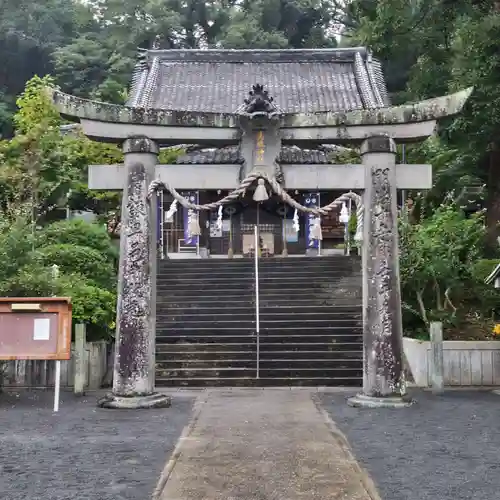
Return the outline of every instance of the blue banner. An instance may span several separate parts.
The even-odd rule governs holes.
[[[199,241],[199,235],[189,235],[189,223],[192,217],[197,217],[196,211],[186,209],[183,206],[184,237],[184,244],[187,246],[197,246]],[[199,193],[200,192],[196,191],[191,192],[183,193],[183,197],[192,203],[199,204]]]
[[[317,216],[310,213],[305,213],[305,231],[307,240],[306,241],[308,248],[319,249],[319,241],[313,238],[311,233],[313,228],[316,221]],[[320,193],[309,193],[304,196],[304,206],[308,208],[319,208],[320,204]]]

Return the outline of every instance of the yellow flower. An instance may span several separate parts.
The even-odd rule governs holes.
[[[500,324],[496,324],[493,329],[493,333],[496,335],[500,335]]]

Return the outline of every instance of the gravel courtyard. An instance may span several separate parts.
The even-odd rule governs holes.
[[[320,396],[324,407],[347,437],[357,458],[370,474],[377,485],[383,500],[491,500],[498,497],[500,489],[500,433],[499,429],[500,397],[489,392],[451,391],[437,397],[428,392],[417,391],[412,393],[417,401],[416,405],[406,409],[383,409],[373,410],[349,408],[345,401],[348,393],[324,393]]]
[[[66,392],[61,393],[61,406],[58,415],[52,412],[53,392],[34,392],[0,393],[0,499],[8,500],[146,500],[150,497],[166,461],[173,450],[184,427],[189,422],[194,398],[188,395],[174,395],[171,408],[159,410],[103,410],[96,407],[96,395],[80,398]]]

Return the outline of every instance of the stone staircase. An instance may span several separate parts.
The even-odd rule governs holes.
[[[303,385],[360,386],[362,382],[362,299],[360,264],[358,257],[300,257],[261,259],[259,265],[260,307],[260,352],[259,375],[257,380],[257,353],[254,262],[250,259],[219,260],[215,259],[164,260],[158,262],[157,310],[156,386],[242,386],[276,386]]]

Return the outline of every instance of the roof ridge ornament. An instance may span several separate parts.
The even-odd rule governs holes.
[[[278,109],[273,102],[273,98],[269,94],[262,84],[254,84],[251,91],[249,93],[249,97],[244,100],[244,106],[240,114],[251,118],[262,117],[266,117],[270,119],[278,117],[279,113]]]

